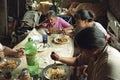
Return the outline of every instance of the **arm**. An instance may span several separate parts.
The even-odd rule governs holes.
[[[80,55],[76,57],[61,57],[57,54],[56,53],[52,53],[51,56],[52,59],[55,60],[65,63],[69,65],[76,65],[80,66],[81,65],[86,64],[86,59],[85,61],[86,58],[85,57]]]
[[[24,50],[22,49],[14,50],[6,46],[3,46],[3,51],[5,56],[9,56],[16,57],[20,58],[21,57],[24,55]]]
[[[65,63],[69,65],[74,65],[76,60],[76,57],[61,57],[55,53],[53,52],[52,51],[51,57],[54,61],[55,60]]]
[[[46,19],[37,26],[36,27],[37,29],[43,27],[47,27],[48,23],[49,25],[48,19]]]
[[[76,57],[69,57],[71,58],[65,57],[61,57],[57,60],[64,63],[65,63],[69,65],[75,65],[76,59]]]
[[[70,32],[69,31],[74,29],[74,27],[66,21],[64,19],[60,18],[60,22],[62,25],[63,29],[62,29],[65,34],[69,34]]]

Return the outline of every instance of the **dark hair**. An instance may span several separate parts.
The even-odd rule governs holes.
[[[46,15],[47,19],[49,17],[56,17],[56,15],[55,11],[51,10],[49,10]]]
[[[78,10],[75,14],[74,17],[74,18],[78,20],[80,19],[81,20],[87,20],[89,22],[93,21],[95,16],[93,12],[83,9]]]
[[[106,44],[105,36],[103,32],[102,32],[98,29],[94,27],[89,27],[85,28],[78,33],[75,37],[75,41],[78,46],[83,49],[91,50],[95,48],[103,49]]]

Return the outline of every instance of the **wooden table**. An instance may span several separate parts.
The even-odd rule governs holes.
[[[57,53],[59,55],[65,57],[72,57],[74,52],[74,47],[73,40],[68,36],[66,36],[68,40],[68,42],[64,44],[57,44],[53,42],[53,39],[61,34],[50,34],[52,35],[48,36],[48,43],[50,46],[51,47],[47,47],[45,48],[41,47],[37,50],[39,50],[38,57],[39,55],[39,65],[41,69],[45,68],[46,66],[54,63],[54,62],[50,57],[51,52],[53,51]],[[36,40],[34,41],[40,43],[37,45],[40,45],[42,41],[42,35],[41,30],[37,31],[36,29],[33,29],[24,40],[14,47],[13,49],[16,49],[23,48],[29,37],[33,38],[33,40]],[[20,58],[21,60],[21,64],[17,67],[19,68],[17,68],[11,73],[15,76],[12,77],[16,77],[14,78],[18,77],[18,76],[23,68],[27,68],[26,56],[22,56],[24,57]]]

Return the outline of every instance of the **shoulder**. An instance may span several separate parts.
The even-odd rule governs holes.
[[[99,22],[94,22],[94,27],[100,30],[106,35],[108,35],[106,30],[105,29]],[[110,36],[108,36],[108,37],[109,37]]]
[[[120,67],[120,52],[116,49],[111,46],[108,45],[107,48],[108,46],[106,53],[107,51],[108,57],[107,61],[108,59],[107,63],[112,67],[118,69],[117,67],[119,66]],[[119,67],[119,72],[120,70],[120,69]]]
[[[106,47],[108,47],[107,50],[108,55],[111,57],[113,56],[120,57],[120,52],[116,49],[109,45]]]
[[[3,46],[0,42],[0,50],[3,50]]]
[[[114,48],[110,46],[108,46],[107,50],[108,56],[106,68],[105,68],[108,73],[109,71],[109,76],[113,79],[119,80],[120,78],[120,76],[118,75],[120,72],[120,52]]]
[[[58,17],[57,18],[57,22],[62,23],[69,23],[63,19],[64,18]]]
[[[94,22],[95,26],[102,26],[103,27],[99,22]]]
[[[63,18],[59,17],[57,17],[57,20],[62,21],[60,20],[65,20]]]

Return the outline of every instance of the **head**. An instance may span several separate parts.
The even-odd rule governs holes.
[[[106,42],[104,33],[97,29],[98,28],[90,27],[86,27],[86,28],[80,31],[75,37],[76,44],[78,45],[80,49],[82,54],[85,54],[89,56],[94,56],[101,51],[102,51],[105,46],[107,42]]]
[[[76,21],[76,24],[81,28],[86,28],[84,27],[89,26],[89,24],[91,21],[92,23],[95,17],[94,13],[90,11],[83,9],[78,10],[75,14],[74,17]]]
[[[56,23],[56,14],[53,10],[49,10],[46,15],[46,17],[50,22],[52,24]]]

